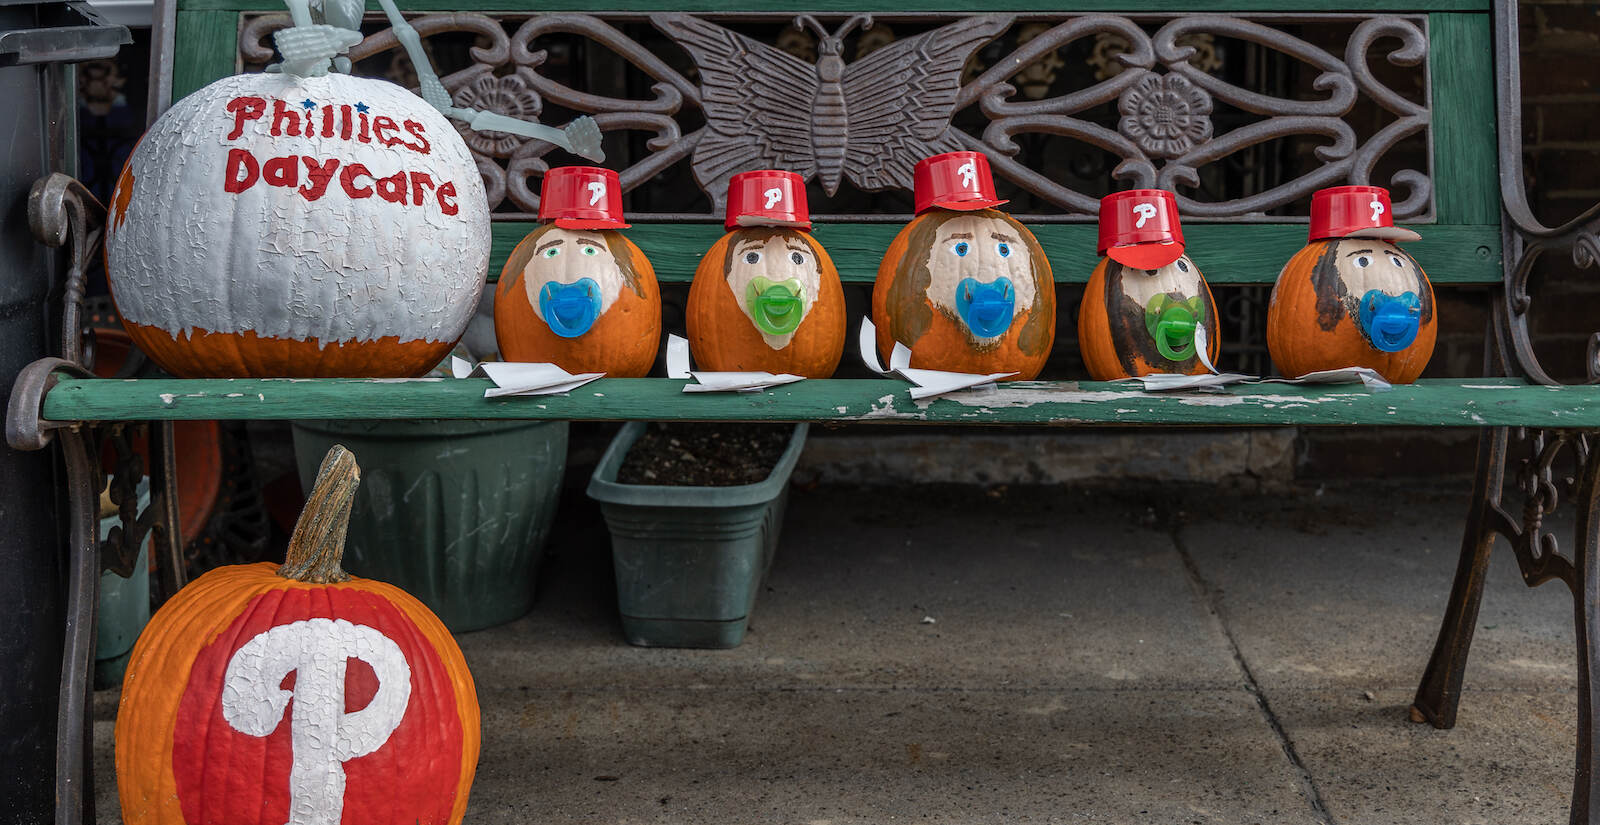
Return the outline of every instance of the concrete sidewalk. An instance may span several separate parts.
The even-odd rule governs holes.
[[[1243,496],[1202,490],[1124,492],[1047,488],[822,488],[794,490],[782,543],[744,646],[732,651],[640,650],[621,642],[605,532],[594,505],[569,494],[533,614],[505,627],[461,636],[484,709],[484,748],[468,818],[471,823],[965,823],[1548,823],[1566,820],[1576,719],[1570,599],[1560,583],[1528,591],[1503,545],[1497,551],[1455,731],[1409,723],[1406,710],[1432,644],[1454,568],[1466,498],[1394,488]],[[98,700],[100,821],[115,822],[109,745],[115,694]]]

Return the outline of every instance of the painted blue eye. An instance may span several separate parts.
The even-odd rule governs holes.
[[[952,246],[952,252],[959,257],[964,257],[968,254],[970,247],[967,242],[959,242]]]
[[[1009,257],[1010,251],[1010,246],[1004,242],[1000,242],[997,246],[997,252],[1002,258]]]

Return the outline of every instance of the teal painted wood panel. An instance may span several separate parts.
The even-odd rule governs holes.
[[[1128,382],[1014,382],[990,392],[965,392],[921,402],[910,400],[907,383],[899,380],[810,380],[757,393],[685,394],[680,379],[602,379],[566,396],[484,399],[485,379],[156,380],[63,379],[45,398],[44,417],[58,421],[237,419],[400,418],[743,421],[840,421],[939,424],[1268,426],[1514,426],[1600,428],[1600,386],[1545,387],[1504,379],[1429,379],[1376,394],[1352,387],[1301,387],[1269,384],[1234,387],[1220,393],[1145,393]]]
[[[1432,92],[1433,159],[1437,220],[1445,224],[1497,224],[1500,218],[1496,132],[1494,57],[1489,16],[1460,14],[1433,14],[1429,16],[1430,57]]]
[[[219,79],[235,72],[239,24],[239,14],[229,11],[191,11],[186,8],[177,13],[174,40],[175,47],[172,96],[175,101]]]
[[[1196,223],[1184,227],[1188,252],[1211,284],[1272,284],[1286,261],[1306,243],[1307,227],[1303,224],[1228,224]],[[1421,225],[1416,227],[1424,239],[1407,246],[1435,284],[1491,284],[1502,280],[1500,229],[1495,224],[1478,226]],[[635,224],[625,233],[648,255],[660,282],[683,283],[690,281],[702,255],[724,233],[720,224]],[[884,251],[900,228],[899,224],[818,224],[813,235],[828,250],[845,282],[872,283]],[[1097,230],[1094,224],[1040,224],[1031,227],[1047,252],[1057,283],[1086,283],[1099,258],[1095,253]],[[510,251],[534,225],[522,222],[494,223],[490,278],[496,280]]]
[[[1359,4],[1335,0],[1227,0],[1202,8],[1191,0],[1065,0],[1004,0],[985,7],[966,0],[920,0],[911,4],[894,0],[809,0],[799,3],[776,0],[744,0],[732,3],[721,0],[607,0],[597,3],[574,0],[532,3],[527,0],[397,0],[403,11],[484,11],[521,13],[575,11],[598,14],[679,11],[729,14],[759,12],[790,14],[806,12],[847,14],[881,12],[915,13],[920,12],[960,13],[989,12],[1044,13],[1083,12],[1152,13],[1225,13],[1236,12],[1323,13],[1487,12],[1490,8],[1490,0],[1368,0]],[[242,11],[277,10],[275,6],[262,0],[183,0],[181,9]],[[368,0],[368,12],[382,11],[376,0]]]

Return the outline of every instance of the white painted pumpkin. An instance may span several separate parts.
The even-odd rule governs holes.
[[[476,164],[454,126],[415,94],[385,81],[334,74],[318,78],[253,73],[222,79],[179,101],[153,124],[127,162],[114,194],[106,241],[110,287],[125,324],[139,346],[167,371],[185,377],[414,376],[434,367],[466,329],[484,283],[490,249],[489,210]]]

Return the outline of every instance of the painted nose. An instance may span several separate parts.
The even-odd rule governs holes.
[[[600,290],[597,283],[591,278],[583,278],[571,284],[549,282],[539,292],[540,309],[546,323],[556,335],[565,338],[579,337],[588,331],[599,317],[601,304]]]
[[[1001,277],[990,283],[980,282],[973,278],[963,279],[957,286],[956,302],[958,315],[977,337],[990,338],[1004,334],[1010,325],[1015,313],[1015,291],[1009,278]]]
[[[774,335],[784,335],[795,331],[803,319],[805,312],[803,289],[797,278],[775,284],[760,276],[752,279],[746,293],[746,303],[755,324],[762,332]]]
[[[1398,296],[1390,295],[1372,289],[1362,299],[1358,321],[1365,336],[1374,348],[1387,353],[1401,352],[1415,341],[1420,329],[1420,302],[1415,293],[1408,292]]]

